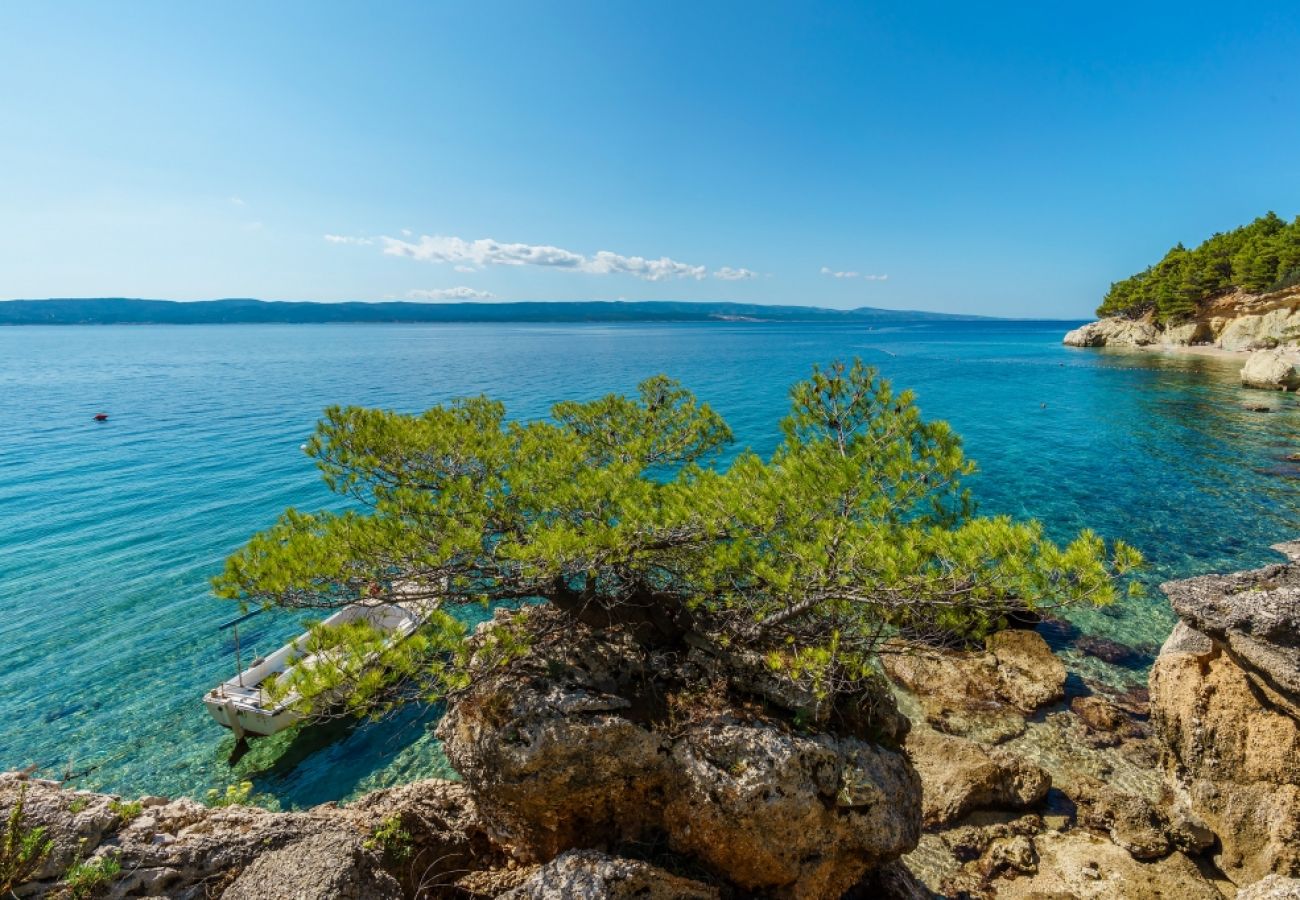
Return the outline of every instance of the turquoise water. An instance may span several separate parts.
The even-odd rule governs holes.
[[[262,741],[233,768],[226,762],[234,741],[206,717],[198,698],[233,669],[229,633],[216,630],[236,610],[208,596],[208,583],[224,556],[290,504],[310,508],[333,502],[299,448],[326,404],[353,403],[416,410],[458,395],[483,392],[502,397],[516,416],[539,416],[556,400],[626,389],[660,370],[679,378],[726,415],[742,444],[767,452],[775,443],[787,385],[820,361],[859,355],[914,392],[926,415],[951,420],[981,468],[972,484],[984,511],[1039,517],[1061,538],[1086,525],[1136,544],[1152,560],[1148,580],[1261,564],[1274,558],[1266,546],[1300,532],[1300,465],[1285,458],[1300,448],[1300,399],[1240,389],[1236,361],[1068,349],[1058,343],[1069,323],[965,323],[895,328],[739,325],[571,326],[243,326],[0,328],[0,769],[34,764],[52,774],[74,773],[80,785],[121,791],[197,795],[246,777],[285,806],[310,804],[447,769],[427,728],[438,711],[412,708],[396,721]],[[1089,676],[1133,682],[1173,621],[1158,591],[1145,598],[1074,617],[1084,632],[1121,640],[1135,650],[1124,668],[1109,667],[1061,641],[1075,668]],[[267,614],[242,629],[244,646],[269,651],[300,628],[296,616]],[[1246,399],[1276,407],[1272,415],[1245,411]],[[112,414],[107,424],[90,420],[100,409]]]

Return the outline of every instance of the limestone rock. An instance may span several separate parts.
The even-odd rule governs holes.
[[[1160,342],[1160,330],[1148,320],[1134,320],[1122,318],[1106,318],[1083,326],[1067,333],[1063,341],[1066,345],[1080,347],[1123,346],[1144,346]]]
[[[397,881],[379,867],[374,856],[363,849],[361,837],[338,832],[326,832],[312,835],[279,849],[261,854],[239,874],[222,895],[223,900],[401,900],[403,893]]]
[[[1163,586],[1182,622],[1164,646],[1151,673],[1152,721],[1169,749],[1170,776],[1187,797],[1191,812],[1208,824],[1221,842],[1216,864],[1236,883],[1243,886],[1273,873],[1300,877],[1300,563],[1293,562],[1225,576],[1205,576]]]
[[[1161,343],[1170,346],[1185,346],[1208,341],[1212,339],[1212,333],[1208,324],[1201,321],[1189,321],[1180,324],[1167,326],[1161,334]]]
[[[1283,877],[1278,875],[1271,875],[1244,888],[1237,893],[1236,900],[1300,900],[1300,879]]]
[[[1218,337],[1219,345],[1226,350],[1247,350],[1266,349],[1294,343],[1300,338],[1300,309],[1281,307],[1263,313],[1235,317],[1224,326]]]
[[[1256,350],[1251,353],[1241,371],[1241,378],[1244,386],[1272,390],[1292,390],[1300,388],[1300,354],[1280,349]]]
[[[1108,832],[1113,842],[1127,851],[1136,859],[1144,860],[1164,857],[1174,848],[1168,835],[1169,821],[1145,798],[1104,787],[1098,793],[1081,820],[1091,826]]]
[[[791,897],[838,897],[868,870],[914,847],[920,833],[917,820],[905,812],[921,793],[917,775],[901,754],[851,737],[792,735],[770,725],[716,725],[692,728],[674,745],[671,755],[673,770],[665,799],[662,822],[674,849],[703,861],[746,890],[779,888]]]
[[[385,817],[399,816],[410,834],[413,850],[427,852],[432,877],[464,867],[471,857],[486,867],[501,857],[488,849],[463,787],[434,779],[375,794],[357,807],[328,805],[305,812],[282,813],[241,806],[211,809],[188,799],[161,802],[152,797],[143,814],[126,823],[118,816],[109,817],[116,797],[64,789],[57,784],[9,773],[0,775],[0,817],[6,817],[22,785],[27,787],[24,805],[27,826],[45,826],[56,847],[40,873],[21,892],[23,896],[51,889],[79,853],[85,859],[112,854],[120,860],[122,873],[111,887],[114,896],[162,896],[198,900],[225,888],[227,897],[399,897],[399,873],[385,873],[383,855],[364,846],[366,838]]]
[[[1156,861],[1138,862],[1123,849],[1107,840],[1082,830],[1046,832],[1031,839],[1036,860],[1033,872],[1007,871],[989,883],[994,895],[1001,900],[1043,900],[1047,898],[1077,898],[1081,900],[1111,900],[1115,898],[1146,898],[1150,900],[1222,900],[1222,895],[1187,856],[1176,852]]]
[[[1053,655],[1045,640],[1033,630],[1009,629],[988,637],[985,652],[935,649],[892,642],[881,657],[884,669],[892,680],[915,695],[927,721],[941,731],[996,743],[1024,732],[1024,715],[1063,697],[1066,672],[1063,664]]]
[[[449,759],[461,774],[491,835],[524,862],[543,862],[569,849],[612,848],[658,840],[745,890],[790,897],[835,897],[869,872],[914,847],[919,836],[921,788],[915,772],[903,751],[869,738],[864,719],[859,733],[798,733],[779,717],[765,716],[730,693],[726,677],[713,683],[716,694],[701,698],[702,670],[679,657],[664,659],[617,633],[577,627],[565,629],[555,645],[536,644],[505,682],[481,681],[451,708],[437,730]],[[881,721],[892,722],[898,715],[890,706]]]
[[[1036,805],[1044,799],[1051,785],[1051,778],[1039,766],[1022,757],[997,749],[990,751],[967,739],[944,734],[924,727],[913,729],[905,745],[921,778],[923,794],[923,823],[928,826],[949,824],[978,809],[1020,810]]]
[[[1260,692],[1240,666],[1220,651],[1208,657],[1185,653],[1161,653],[1151,673],[1153,722],[1171,752],[1171,776],[1188,793],[1192,810],[1210,826],[1222,845],[1215,862],[1235,883],[1246,884],[1273,872],[1300,876],[1300,724],[1284,712],[1260,704]]]
[[[717,900],[719,892],[713,887],[671,874],[646,862],[613,857],[601,852],[588,850],[567,851],[539,868],[520,885],[500,895],[498,900],[634,900]]]

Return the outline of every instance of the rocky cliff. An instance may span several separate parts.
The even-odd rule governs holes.
[[[1300,345],[1300,289],[1295,287],[1273,293],[1256,295],[1238,291],[1223,295],[1205,306],[1194,318],[1171,324],[1159,324],[1151,313],[1135,319],[1119,317],[1101,319],[1069,332],[1063,340],[1066,345],[1082,347],[1120,347],[1212,345],[1231,351],[1248,351]]]
[[[1193,812],[1207,823],[1217,837],[1216,863],[1234,882],[1245,885],[1271,874],[1300,878],[1300,560],[1300,542],[1280,546],[1292,556],[1292,562],[1230,575],[1195,578],[1163,586],[1182,622],[1163,647],[1151,674],[1153,719],[1168,751],[1166,761],[1169,775]]]

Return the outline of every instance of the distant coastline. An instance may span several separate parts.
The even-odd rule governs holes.
[[[696,301],[564,301],[427,303],[399,301],[361,302],[268,301],[253,299],[222,299],[203,301],[179,301],[124,298],[58,298],[54,299],[0,301],[0,325],[68,325],[376,323],[564,323],[671,322],[868,324],[937,321],[990,321],[991,317],[870,308],[838,310],[806,306],[768,306],[756,304]]]

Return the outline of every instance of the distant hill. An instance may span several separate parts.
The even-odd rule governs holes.
[[[983,317],[871,308],[836,310],[813,307],[679,301],[620,302],[596,301],[483,303],[361,302],[288,302],[236,299],[185,302],[121,298],[88,298],[0,301],[0,325],[313,323],[514,322],[745,322],[876,323],[979,319]]]

